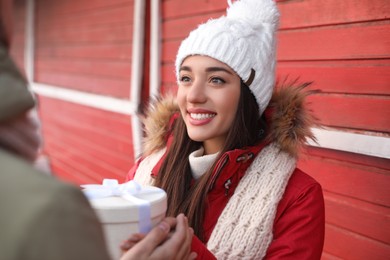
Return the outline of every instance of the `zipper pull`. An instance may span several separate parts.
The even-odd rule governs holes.
[[[228,179],[225,183],[224,185],[225,189],[225,196],[228,196],[228,194],[232,181],[231,183],[231,179]]]

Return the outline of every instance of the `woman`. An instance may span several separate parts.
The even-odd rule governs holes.
[[[303,90],[307,84],[297,87],[282,87],[274,93],[274,76],[276,43],[275,36],[279,16],[275,3],[270,0],[240,0],[230,5],[226,15],[201,25],[182,42],[176,58],[176,73],[178,81],[177,100],[163,99],[148,112],[145,123],[146,136],[144,153],[142,157],[129,173],[128,177],[141,183],[155,185],[164,189],[168,195],[168,215],[173,216],[184,212],[195,232],[191,250],[197,252],[199,259],[320,259],[324,236],[324,203],[321,187],[315,180],[295,167],[300,148],[307,138],[313,138],[310,128],[314,121],[303,105],[304,99],[310,92]]]

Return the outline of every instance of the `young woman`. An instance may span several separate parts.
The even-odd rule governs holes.
[[[279,15],[275,3],[271,0],[242,0],[231,3],[226,16],[209,21],[190,33],[180,46],[176,60],[176,73],[178,81],[178,92],[175,100],[167,98],[161,99],[148,112],[145,123],[146,136],[144,153],[142,157],[129,173],[128,178],[144,184],[157,185],[168,193],[168,216],[174,216],[182,212],[186,215],[195,233],[191,250],[197,252],[199,259],[320,259],[324,240],[324,203],[321,187],[315,180],[295,167],[300,148],[307,138],[313,138],[310,128],[314,120],[303,104],[309,92],[303,89],[307,84],[297,87],[279,87],[274,93],[275,39]]]

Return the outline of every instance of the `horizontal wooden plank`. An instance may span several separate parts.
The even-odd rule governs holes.
[[[343,258],[337,257],[326,252],[323,252],[321,258],[321,260],[343,260]]]
[[[72,139],[73,143],[78,142],[89,145],[99,152],[104,153],[113,158],[118,158],[118,160],[128,161],[128,154],[131,154],[133,151],[132,143],[129,137],[123,136],[114,136],[109,134],[102,131],[97,132],[95,129],[88,128],[88,126],[75,126],[73,122],[68,122],[68,120],[63,120],[66,122],[60,123],[56,122],[54,119],[45,117],[45,121],[47,125],[44,130],[50,131],[50,134],[62,138]],[[101,128],[104,126],[96,126]]]
[[[309,146],[304,150],[303,158],[307,158],[311,156],[319,158],[329,159],[342,161],[357,165],[373,167],[388,171],[390,172],[390,160],[383,158],[376,157],[359,154],[329,149],[325,149],[317,147]]]
[[[346,230],[342,229],[332,225],[326,225],[325,240],[324,252],[334,255],[343,259],[348,259],[363,260],[370,259],[383,260],[387,259],[390,254],[390,245],[386,244],[376,241]]]
[[[376,22],[378,23],[356,24],[346,26],[322,27],[307,29],[280,31],[278,35],[278,48],[277,52],[279,61],[290,61],[325,60],[366,59],[390,58],[390,53],[389,49],[390,43],[390,34],[386,33],[390,30],[390,22]],[[182,39],[169,40],[165,41],[162,47],[162,61],[165,63],[174,63],[178,48]]]
[[[291,79],[300,78],[301,81],[309,81],[313,82],[312,88],[319,89],[324,92],[343,93],[390,95],[389,81],[390,83],[390,59],[383,60],[359,60],[341,61],[313,61],[301,62],[297,61],[285,62],[278,62],[277,67],[277,75],[281,80],[287,76]]]
[[[91,43],[95,44],[114,43],[132,43],[132,35],[133,25],[127,24],[115,25],[117,26],[104,25],[96,26],[89,28],[64,28],[60,30],[59,29],[48,31],[37,27],[35,37],[36,43],[35,43],[38,48],[43,47],[50,45],[54,45],[61,46],[70,44]]]
[[[161,89],[161,93],[168,94],[168,93],[173,94],[171,93],[175,94],[177,90],[177,84],[175,83],[164,83],[163,85],[162,83]]]
[[[129,116],[117,113],[114,113],[77,104],[39,96],[39,111],[42,116],[50,118],[54,117],[67,118],[71,118],[84,124],[93,127],[98,126],[101,131],[109,133],[116,136],[124,136],[130,140],[132,140],[131,120]]]
[[[280,27],[284,29],[291,28],[335,24],[352,23],[366,21],[371,21],[375,20],[388,19],[388,15],[390,11],[390,2],[381,0],[360,0],[357,2],[354,0],[345,0],[341,1],[337,0],[306,0],[304,1],[281,1],[278,5],[281,15]]]
[[[218,11],[222,14],[226,10],[227,6],[227,1],[223,0],[215,0],[211,1],[207,0],[187,0],[185,1],[162,1],[162,13],[164,19],[172,19],[180,17],[188,17],[190,16]]]
[[[165,63],[167,64],[162,64],[161,69],[161,79],[162,83],[176,83],[175,65],[172,63]]]
[[[83,142],[88,143],[92,145],[96,144],[96,148],[107,153],[111,153],[115,156],[122,159],[127,160],[128,154],[132,152],[132,140],[130,139],[130,135],[115,135],[104,128],[104,124],[97,122],[93,125],[88,124],[78,120],[66,117],[50,115],[42,113],[45,123],[47,124],[46,129],[52,131],[51,135],[55,135],[67,137],[79,140],[79,139]]]
[[[53,45],[47,46],[36,46],[35,53],[38,60],[41,57],[59,57],[68,58],[103,59],[111,59],[120,60],[131,61],[132,44],[131,43],[111,43],[95,44],[91,43],[80,45],[63,45],[57,46]]]
[[[341,161],[312,156],[303,158],[299,162],[298,167],[316,179],[322,186],[324,191],[330,192],[349,197],[366,202],[383,206],[389,207],[390,203],[389,199],[390,195],[390,177],[390,171],[379,169],[374,166],[371,167],[358,165]]]
[[[382,228],[390,223],[390,208],[376,205],[332,193],[325,192],[324,196],[325,198],[325,204],[326,222],[333,225],[352,231],[366,237],[383,242],[383,243],[390,244],[390,235],[387,229]]]
[[[323,27],[307,29],[297,30],[280,31],[278,39],[278,60],[323,60],[346,59],[361,59],[386,58],[390,58],[390,35],[388,32],[390,29],[390,21],[384,22],[355,24],[347,26]]]
[[[124,164],[125,163],[119,164],[116,159],[111,160],[107,160],[104,154],[98,153],[91,150],[87,147],[82,145],[77,148],[79,149],[72,149],[74,143],[68,142],[58,142],[57,140],[49,139],[47,145],[51,147],[51,156],[60,159],[65,163],[76,165],[75,168],[87,168],[95,174],[92,176],[99,176],[100,181],[105,178],[110,178],[107,176],[115,176],[116,179],[123,182],[127,173],[130,168],[130,163]],[[103,157],[106,160],[102,160]]]
[[[390,11],[390,5],[388,1],[378,0],[361,0],[357,5],[355,0],[345,0],[341,2],[338,0],[307,0],[305,1],[278,1],[278,7],[281,14],[280,23],[280,27],[284,29],[289,28],[303,27],[334,24],[351,23],[355,22],[379,20],[388,18],[388,14]],[[192,0],[184,1],[163,1],[162,8],[163,18],[169,20],[181,20],[179,18],[195,16],[202,14],[209,13],[211,17],[218,17],[224,13],[228,5],[225,0],[206,1]],[[213,14],[218,10],[219,14]]]
[[[55,156],[56,150],[60,154],[64,154],[65,150],[58,150],[56,148],[51,150],[51,154],[55,155],[50,157],[52,168],[53,175],[59,178],[64,181],[70,182],[78,186],[81,184],[95,184],[102,183],[103,178],[111,178],[121,180],[122,176],[115,173],[109,172],[97,172],[84,163],[77,163],[73,161],[65,159],[61,157]]]
[[[129,98],[130,94],[130,82],[126,80],[114,78],[107,78],[95,76],[74,75],[70,74],[61,73],[53,72],[39,72],[39,71],[35,73],[34,80],[36,82],[43,83],[56,86],[65,87],[78,90],[99,94],[112,96],[122,98]]]
[[[103,0],[91,0],[85,1],[87,0],[79,1],[58,1],[45,0],[36,2],[36,8],[39,10],[43,9],[47,12],[51,12],[53,10],[57,10],[57,14],[65,14],[81,12],[94,9],[111,8],[120,5],[129,4],[127,3],[133,4],[134,0],[109,0],[111,1]]]
[[[334,127],[350,128],[355,129],[385,132],[389,133],[390,125],[390,120],[388,119],[386,111],[390,111],[390,100],[388,96],[349,95],[333,94],[324,94],[322,95],[313,95],[308,98],[308,101],[313,112],[320,120],[323,125]]]
[[[48,73],[53,72],[64,73],[76,75],[91,76],[95,76],[115,78],[122,79],[130,81],[131,69],[131,62],[129,61],[96,60],[80,59],[49,58],[42,58],[35,59],[35,71]]]
[[[191,31],[198,27],[199,24],[206,22],[211,18],[215,18],[223,15],[223,12],[215,12],[211,13],[202,13],[195,16],[185,16],[177,19],[171,20],[173,19],[168,19],[162,22],[162,29],[163,33],[162,37],[163,41],[175,39],[183,39],[188,36]],[[199,10],[196,8],[190,8],[193,10]]]
[[[60,133],[62,131],[45,128],[44,132],[47,137],[45,140],[45,151],[48,151],[50,157],[62,158],[63,161],[72,164],[82,164],[83,167],[89,167],[87,168],[92,169],[103,176],[107,173],[112,173],[122,177],[123,180],[124,177],[134,163],[134,159],[130,152],[127,154],[115,151],[109,151],[106,149],[102,149],[100,145],[99,140],[95,140],[95,145],[90,142],[66,133]],[[125,158],[121,158],[123,154],[128,156]]]
[[[109,25],[114,26],[122,24],[132,24],[133,20],[133,5],[129,2],[130,3],[125,3],[108,8],[104,8],[88,10],[69,14],[64,14],[61,9],[57,9],[47,10],[41,8],[38,13],[38,17],[43,19],[37,19],[36,26],[43,30],[48,31],[56,29],[71,28],[83,27],[85,28],[102,25]],[[50,23],[46,22],[50,20]]]
[[[78,169],[74,167],[71,167],[74,165],[69,165],[64,163],[60,160],[55,157],[51,157],[52,173],[54,176],[61,180],[78,186],[79,185],[89,183],[98,183],[99,179],[99,177],[97,176],[93,176],[93,173],[90,173],[90,175],[88,175],[82,172]]]
[[[182,40],[183,39],[176,39],[174,40],[164,41],[162,45],[161,58],[162,63],[165,64],[174,64],[178,49]]]

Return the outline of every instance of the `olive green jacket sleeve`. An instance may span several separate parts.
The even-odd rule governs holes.
[[[15,260],[63,260],[110,259],[106,248],[102,229],[95,214],[88,201],[77,187],[63,183],[34,169],[31,165],[16,156],[0,149],[0,205],[1,209],[0,220],[0,259]]]
[[[34,106],[35,102],[31,92],[27,88],[27,82],[16,66],[9,54],[5,46],[0,43],[0,111],[0,122],[3,122],[20,114],[26,111]]]

